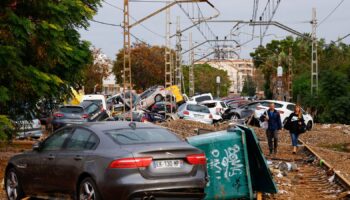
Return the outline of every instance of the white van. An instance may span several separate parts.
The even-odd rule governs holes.
[[[84,95],[82,99],[82,102],[87,101],[93,102],[97,104],[98,105],[102,105],[102,108],[107,111],[108,111],[106,101],[106,99],[104,95],[92,94],[88,94],[90,95]]]

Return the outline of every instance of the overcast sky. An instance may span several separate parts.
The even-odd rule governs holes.
[[[273,19],[302,33],[311,32],[311,27],[310,23],[313,7],[317,8],[317,16],[318,22],[322,21],[342,0],[282,0],[275,16]],[[120,27],[109,26],[91,22],[91,27],[87,30],[80,30],[82,38],[91,42],[95,47],[100,48],[110,59],[115,59],[115,55],[123,45],[123,33]],[[350,33],[350,0],[345,0],[333,14],[318,27],[317,32],[318,37],[324,38],[329,42]],[[214,20],[250,20],[253,12],[253,0],[209,0],[220,12],[220,16]],[[135,26],[131,31],[134,35],[150,44],[161,45],[165,45],[165,13],[161,13],[156,16],[147,20],[141,25]],[[123,12],[107,3],[123,8],[123,0],[105,0],[94,19],[95,20],[115,24],[122,24],[123,16]],[[134,2],[130,2],[130,13],[134,18],[138,19],[142,18],[157,9],[165,5],[165,2],[156,3]],[[191,25],[191,22],[177,5],[171,9],[172,34],[175,33],[177,15],[180,16],[182,29]],[[241,58],[250,58],[249,53],[253,51],[259,44],[259,38],[260,28],[256,26],[255,31],[256,38],[251,42],[243,46],[238,52]],[[228,35],[234,24],[232,23],[210,23],[209,25],[215,34],[221,39]],[[281,39],[291,34],[283,30],[271,26],[268,30],[267,35],[262,42],[265,44],[273,39]],[[252,27],[248,25],[242,27],[234,32],[238,36],[230,36],[231,39],[236,39],[239,43],[243,43],[251,38]],[[183,49],[187,49],[189,44],[188,39],[189,32],[193,32],[193,38],[194,42],[201,42],[205,41],[197,29],[193,28],[183,33]],[[196,57],[199,58],[203,54],[212,52],[209,43],[196,49]],[[215,15],[216,11],[205,3],[200,3],[200,6],[205,16]],[[268,0],[260,0],[258,14],[259,17]],[[350,36],[342,42],[350,43]],[[192,6],[187,4],[182,6],[186,9]],[[175,37],[172,41],[172,46],[175,46]],[[184,55],[184,61],[189,56]],[[227,42],[227,44],[235,44],[232,42]]]

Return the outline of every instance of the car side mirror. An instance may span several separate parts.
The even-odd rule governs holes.
[[[36,142],[38,143],[33,144],[32,149],[34,151],[39,151],[41,147],[41,142]]]

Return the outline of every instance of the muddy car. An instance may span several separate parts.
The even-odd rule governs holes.
[[[43,197],[63,199],[96,200],[152,199],[201,199],[205,197],[204,189],[207,183],[206,158],[202,151],[188,144],[166,129],[150,124],[130,122],[95,122],[68,126],[57,131],[41,143],[34,145],[32,150],[15,156],[10,159],[6,168],[4,182],[8,199],[21,199],[26,196],[33,197]]]

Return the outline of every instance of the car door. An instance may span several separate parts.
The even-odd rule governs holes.
[[[57,192],[64,193],[72,193],[74,190],[79,176],[84,170],[84,164],[86,160],[96,147],[99,141],[98,136],[91,131],[83,128],[77,128],[73,131],[72,135],[68,140],[65,146],[61,152],[56,156],[56,160],[57,164],[54,169],[55,183],[57,187]]]
[[[48,138],[41,144],[39,149],[35,156],[33,156],[28,162],[29,172],[29,176],[31,176],[32,182],[31,190],[36,193],[48,193],[55,192],[55,180],[53,179],[55,164],[56,166],[56,159],[57,154],[62,148],[68,137],[69,139],[72,129],[70,128],[65,128],[55,133]]]
[[[243,107],[242,111],[241,112],[241,117],[242,119],[246,119],[246,118],[251,116],[254,112],[258,103],[253,103],[249,104]]]

